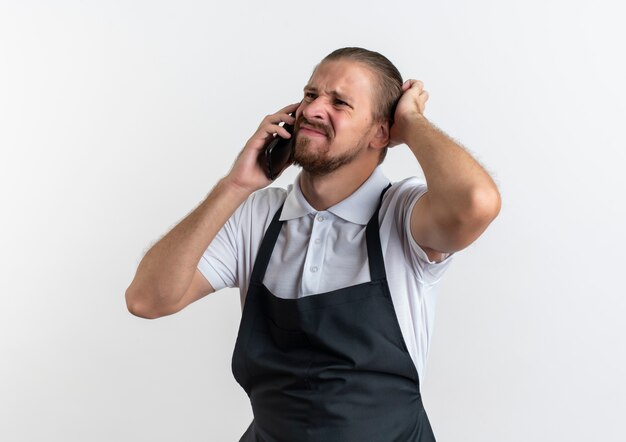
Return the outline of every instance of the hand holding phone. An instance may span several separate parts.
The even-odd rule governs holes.
[[[293,151],[292,146],[294,137],[287,139],[275,134],[275,136],[261,152],[258,158],[259,163],[269,180],[273,180],[278,176],[287,165],[293,161]],[[283,128],[293,135],[294,126],[285,122]],[[295,111],[288,115],[295,117]]]

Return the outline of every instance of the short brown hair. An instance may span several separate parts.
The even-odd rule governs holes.
[[[394,121],[395,106],[402,95],[402,86],[403,82],[401,74],[392,62],[381,54],[377,52],[357,47],[346,47],[335,50],[324,58],[320,63],[321,64],[327,61],[331,61],[347,59],[361,63],[370,68],[378,78],[375,88],[374,95],[374,102],[373,117],[374,121],[379,122],[389,121],[390,127]],[[382,162],[387,152],[387,147],[381,153],[381,157],[379,162]]]

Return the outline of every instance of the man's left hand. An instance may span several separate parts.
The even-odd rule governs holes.
[[[428,92],[424,88],[423,82],[419,80],[409,79],[402,85],[403,94],[398,102],[394,117],[394,123],[390,129],[390,143],[388,147],[393,147],[399,144],[406,144],[410,131],[414,130],[413,125],[415,119],[422,118],[426,102],[429,96]]]

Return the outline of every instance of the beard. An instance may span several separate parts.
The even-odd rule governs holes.
[[[307,137],[297,137],[294,141],[293,158],[293,164],[302,167],[302,169],[313,175],[326,175],[336,170],[340,167],[350,163],[362,152],[362,139],[353,147],[337,156],[329,156],[329,144],[319,149],[310,149],[311,139]],[[327,137],[326,143],[331,143]]]

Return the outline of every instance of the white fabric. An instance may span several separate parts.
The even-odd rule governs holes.
[[[365,235],[366,225],[376,208],[381,192],[389,183],[379,166],[362,186],[346,199],[325,211],[317,211],[308,204],[299,187],[299,177],[287,189],[267,188],[254,193],[237,210],[221,230],[200,259],[198,269],[216,290],[226,287],[239,287],[243,309],[250,277],[258,248],[276,210],[285,202],[280,220],[286,220],[277,241],[263,282],[274,295],[283,298],[298,298],[370,281]],[[390,292],[403,336],[420,377],[423,376],[435,314],[436,285],[452,260],[452,253],[439,263],[430,262],[426,254],[412,238],[409,225],[410,214],[415,203],[427,190],[425,183],[415,178],[408,178],[392,185],[385,194],[379,216],[381,241]]]

